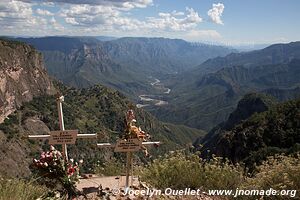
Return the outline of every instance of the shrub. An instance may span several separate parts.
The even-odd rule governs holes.
[[[242,182],[243,178],[243,171],[241,167],[230,164],[227,160],[223,161],[219,158],[214,157],[214,158],[208,161],[200,159],[199,157],[195,155],[185,154],[181,152],[176,152],[169,154],[162,158],[153,161],[150,165],[143,169],[142,167],[140,170],[140,174],[141,180],[147,182],[152,186],[160,189],[171,188],[177,189],[192,188],[201,188],[205,190],[212,189],[235,189]]]
[[[100,175],[111,176],[117,176],[121,174],[124,168],[123,164],[119,161],[118,160],[113,158],[113,159],[110,160],[102,164],[103,165],[97,164],[97,166],[95,168],[95,173]]]
[[[26,181],[22,180],[14,179],[11,180],[3,179],[1,180],[0,181],[0,200],[31,200],[40,198],[44,198],[47,195],[48,191],[46,187],[34,184],[31,182]]]
[[[276,155],[278,156],[269,157],[262,165],[258,166],[258,173],[251,177],[247,178],[244,184],[242,184],[242,187],[248,189],[254,189],[267,190],[271,188],[278,190],[300,190],[300,160],[299,158],[300,154],[293,157],[291,156]],[[268,199],[295,199],[295,197],[289,196],[282,196],[272,196]],[[298,196],[299,198],[299,193]]]

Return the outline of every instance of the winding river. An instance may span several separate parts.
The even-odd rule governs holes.
[[[139,95],[140,101],[143,102],[136,105],[139,109],[140,108],[148,106],[153,106],[151,105],[158,106],[163,106],[168,104],[168,102],[163,100],[159,99],[159,95],[152,95],[142,94],[144,95]],[[164,86],[159,79],[155,78],[154,80],[155,81],[150,83],[154,88],[159,90],[162,91],[163,94],[169,94],[171,91],[171,89]]]

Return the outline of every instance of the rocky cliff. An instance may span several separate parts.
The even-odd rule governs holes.
[[[46,73],[43,63],[41,54],[32,47],[24,43],[8,41],[0,39],[0,123],[11,113],[23,103],[32,100],[33,97],[44,94],[50,94],[54,92],[54,88],[49,78]]]

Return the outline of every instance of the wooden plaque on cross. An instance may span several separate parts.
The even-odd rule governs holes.
[[[78,130],[65,130],[63,131],[51,131],[50,133],[49,144],[53,145],[58,144],[75,144],[77,138]]]

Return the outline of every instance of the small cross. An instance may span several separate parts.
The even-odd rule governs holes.
[[[116,152],[122,152],[126,153],[127,158],[126,159],[126,176],[125,189],[128,189],[129,185],[129,181],[130,169],[133,165],[132,164],[133,160],[132,159],[133,152],[137,152],[138,151],[143,150],[146,156],[149,155],[145,146],[154,145],[158,145],[162,142],[158,141],[154,142],[149,142],[145,140],[149,138],[149,135],[133,124],[136,122],[135,116],[133,110],[128,110],[126,114],[126,122],[125,135],[124,135],[126,139],[119,139],[116,144],[106,143],[100,143],[96,145],[100,148],[114,148],[115,153]]]
[[[132,166],[133,160],[132,161],[133,152],[140,151],[142,146],[158,145],[162,143],[160,141],[152,142],[141,142],[140,140],[136,139],[130,139],[126,141],[124,140],[120,140],[116,143],[118,144],[105,143],[101,143],[97,144],[97,147],[102,148],[115,148],[114,151],[117,152],[121,152],[126,153],[126,176],[125,189],[129,189],[127,188],[130,187],[129,182],[130,170]]]

